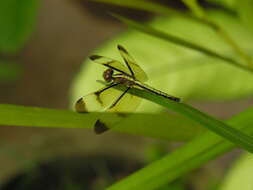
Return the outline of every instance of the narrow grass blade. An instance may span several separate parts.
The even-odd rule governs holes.
[[[189,8],[194,14],[194,15],[189,14],[189,13],[178,11],[178,10],[167,7],[154,2],[142,0],[135,1],[131,0],[129,1],[107,0],[93,0],[93,1],[110,4],[119,6],[124,7],[147,11],[159,14],[174,16],[186,17],[187,18],[198,22],[208,26],[214,30],[226,43],[230,45],[238,55],[247,62],[250,68],[252,65],[252,61],[249,55],[247,55],[239,45],[230,37],[228,33],[224,30],[217,24],[209,19],[208,18],[208,17],[205,13],[204,9],[201,8],[196,0],[183,0],[183,1]]]
[[[220,25],[210,19],[209,18],[205,10],[201,6],[197,0],[183,0],[183,1],[187,7],[188,6],[189,8],[197,18],[199,18],[206,24],[210,27],[231,47],[237,55],[243,59],[248,66],[249,67],[252,69],[253,63],[251,57],[240,47],[240,43],[236,43],[236,41],[232,38],[231,37],[228,32],[221,27],[223,25]]]
[[[120,120],[120,122],[112,128],[112,130],[136,135],[152,137],[161,139],[181,141],[188,140],[197,135],[201,134],[204,130],[198,123],[186,118],[179,115],[171,114],[136,114],[127,114],[121,115],[114,113],[92,113],[80,114],[72,111],[41,108],[31,107],[27,107],[15,105],[0,104],[0,125],[17,126],[47,127],[55,127],[78,128],[93,128],[95,123],[98,118],[108,121],[112,122]]]
[[[126,178],[105,189],[108,190],[137,190],[141,189],[150,190],[156,189],[165,185],[173,181],[179,177],[203,165],[207,162],[213,159],[234,148],[234,145],[209,131],[204,134],[197,137],[188,143],[179,148],[175,151],[171,153],[159,160],[138,171]],[[251,109],[241,113],[226,122],[230,125],[238,129],[245,131],[245,133],[253,135],[253,127],[252,129],[253,121],[252,119],[253,115],[253,107]]]
[[[242,148],[249,151],[253,153],[253,139],[251,136],[247,135],[240,131],[206,114],[190,106],[183,103],[179,103],[174,101],[172,101],[162,96],[159,96],[143,90],[138,89],[134,89],[130,92],[133,94],[151,101],[156,103],[168,109],[172,110],[185,116],[197,122],[203,126],[230,141],[236,144]]]
[[[169,8],[151,1],[141,0],[136,1],[136,0],[121,1],[115,0],[90,0],[93,2],[98,2],[103,3],[110,4],[123,7],[136,9],[138,10],[147,11],[159,14],[172,15],[176,15],[184,17],[190,17],[190,15],[183,13],[175,9]]]
[[[213,51],[199,45],[183,39],[164,32],[156,29],[147,25],[137,22],[117,14],[113,14],[111,13],[114,17],[118,19],[122,22],[135,29],[139,31],[153,36],[167,41],[181,46],[187,48],[197,51],[209,56],[222,60],[234,66],[249,72],[253,73],[253,70],[248,67],[243,65],[235,60],[229,57],[225,56]]]

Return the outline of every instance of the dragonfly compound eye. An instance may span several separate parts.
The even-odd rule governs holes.
[[[113,78],[112,76],[113,74],[113,70],[112,69],[108,69],[104,71],[103,76],[104,80],[107,82],[111,82]]]

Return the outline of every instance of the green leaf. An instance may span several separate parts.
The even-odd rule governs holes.
[[[125,114],[123,118],[115,113],[93,113],[81,114],[74,112],[70,111],[49,109],[44,108],[28,107],[14,105],[0,104],[0,125],[19,126],[44,127],[55,127],[78,128],[93,128],[95,123],[97,119],[102,119],[111,123],[118,122],[117,124],[113,126],[112,130],[137,135],[153,137],[161,139],[181,141],[190,139],[194,136],[203,133],[203,128],[199,124],[191,120],[179,115],[173,114],[147,114],[143,113],[135,114]]]
[[[179,148],[161,159],[147,166],[131,175],[107,188],[105,190],[135,190],[142,189],[149,190],[156,189],[163,186],[168,183],[173,181],[179,177],[203,165],[207,162],[230,150],[234,147],[232,144],[218,136],[208,131],[204,134],[197,137],[188,143]],[[253,127],[252,129],[253,121],[252,119],[253,115],[253,109],[250,109],[230,119],[227,123],[233,126],[237,129],[242,130],[248,134],[253,135]]]
[[[241,48],[239,44],[234,41],[227,32],[223,29],[222,25],[220,25],[215,22],[214,22],[208,18],[208,15],[204,12],[206,12],[196,0],[183,0],[186,5],[190,8],[192,12],[206,24],[212,28],[216,33],[218,35],[234,50],[234,53],[242,59],[244,60],[244,65],[246,62],[247,66],[246,68],[240,67],[243,69],[245,69],[250,68],[251,72],[253,69],[253,65],[252,58]],[[237,64],[237,66],[240,66],[240,64]]]
[[[253,19],[252,21],[253,15],[253,1],[251,0],[240,0],[242,1],[237,1],[236,6],[237,4],[237,9],[236,9],[238,13],[240,18],[241,18],[243,22],[251,31],[252,33],[253,31]]]
[[[253,75],[228,65],[223,61],[206,56],[201,53],[187,49],[160,39],[132,30],[128,31],[109,41],[94,52],[96,54],[114,58],[114,59],[121,60],[120,56],[116,49],[117,44],[121,44],[126,48],[148,75],[150,79],[149,83],[156,88],[184,99],[207,100],[230,100],[252,96],[253,90]],[[161,29],[167,33],[209,49],[220,54],[237,59],[233,54],[233,50],[208,27],[184,18],[166,18],[159,18],[151,22],[150,26]],[[97,89],[102,86],[95,81],[102,78],[102,73],[104,68],[86,59],[84,64],[73,83],[71,100],[72,104],[76,99]],[[210,12],[209,17],[216,22],[221,23],[226,30],[235,41],[247,52],[252,56],[253,44],[253,38],[251,34],[241,26],[240,22],[235,17],[224,14],[220,12]],[[146,102],[140,107],[139,111],[154,111],[159,109]]]
[[[243,69],[248,70],[252,72],[253,68],[253,63],[251,57],[247,55],[247,53],[242,50],[239,44],[236,43],[225,30],[215,22],[209,19],[204,9],[199,5],[198,1],[194,0],[182,0],[185,5],[190,9],[193,15],[174,9],[174,13],[171,9],[154,2],[144,1],[131,1],[133,0],[128,1],[102,0],[93,0],[95,1],[124,7],[137,9],[138,10],[142,10],[149,11],[153,13],[158,13],[171,16],[182,16],[208,26],[228,44],[240,58],[244,60],[244,63],[247,63],[248,67],[243,66],[235,60],[232,59],[211,51],[198,45],[188,42],[184,40],[152,28],[136,22],[130,20],[118,15],[113,15],[117,18],[123,22],[136,29],[143,32],[174,43],[200,51],[208,55],[217,57],[227,61],[232,62],[229,64],[235,64],[235,66],[239,66]],[[247,68],[250,67],[251,69]]]
[[[236,190],[240,189],[247,190],[252,190],[253,186],[252,176],[253,166],[253,158],[252,154],[243,154],[240,159],[236,161],[236,162],[233,166],[228,172],[227,176],[225,178],[223,183],[219,189],[222,190]]]
[[[1,28],[0,33],[0,52],[7,53],[11,53],[15,52],[21,48],[22,48],[24,44],[27,40],[34,28],[35,16],[36,18],[39,0],[21,0],[23,1],[15,0],[2,0],[0,3],[0,24]]]
[[[253,70],[247,67],[246,67],[235,60],[215,52],[206,48],[202,46],[191,42],[166,33],[148,26],[146,25],[144,25],[134,21],[118,15],[113,15],[117,18],[131,27],[136,29],[140,31],[153,36],[181,46],[184,47],[194,50],[198,51],[209,56],[220,59],[230,64],[246,71],[251,72],[251,74],[253,74]]]

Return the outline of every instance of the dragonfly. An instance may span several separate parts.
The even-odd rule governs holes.
[[[104,111],[111,112],[133,112],[137,109],[143,99],[130,93],[132,88],[138,88],[147,91],[156,95],[161,96],[173,101],[179,102],[180,98],[175,97],[154,88],[144,83],[148,80],[147,74],[144,71],[135,61],[124,47],[119,44],[117,47],[121,56],[124,61],[124,63],[110,58],[98,55],[93,55],[88,57],[93,61],[106,67],[107,68],[103,73],[103,78],[106,84],[104,87],[96,91],[86,95],[77,100],[75,107],[76,111],[81,113],[90,112]],[[121,87],[121,90],[117,89],[117,85]],[[100,123],[101,127],[101,122],[98,119],[97,123]]]

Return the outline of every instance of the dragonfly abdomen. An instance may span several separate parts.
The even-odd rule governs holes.
[[[152,87],[151,87],[148,85],[140,82],[136,82],[135,84],[140,87],[152,93],[157,95],[162,96],[171,100],[178,102],[180,102],[180,98],[175,97],[168,94],[159,90],[155,89]]]

